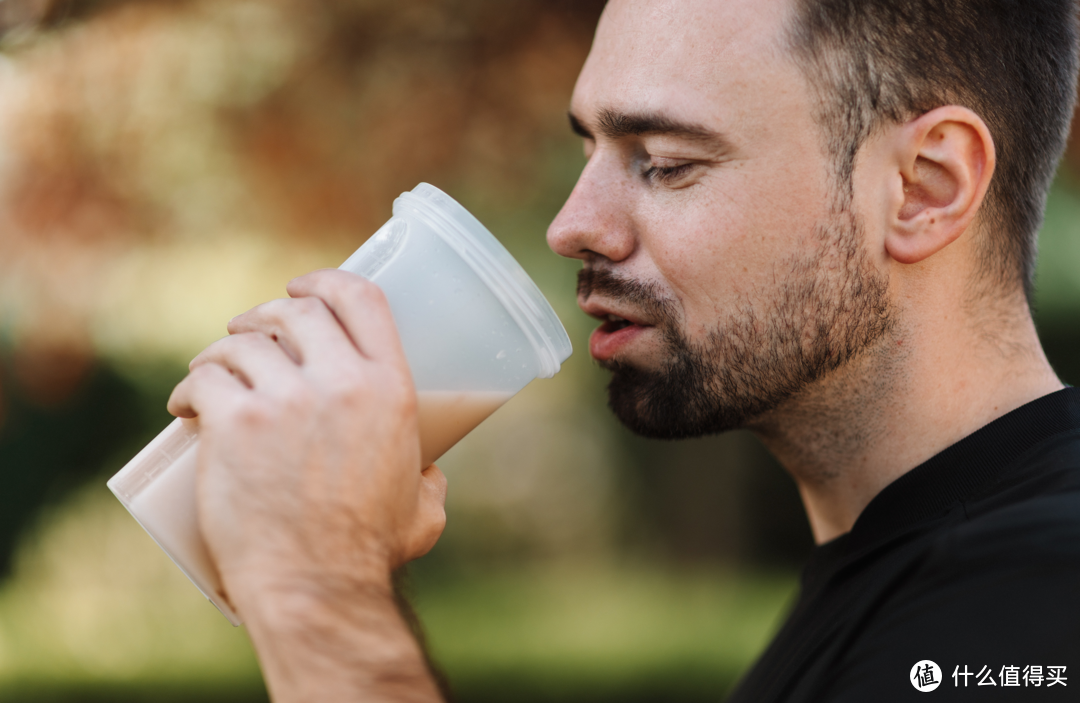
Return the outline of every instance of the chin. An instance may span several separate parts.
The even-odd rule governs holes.
[[[609,406],[618,419],[631,431],[640,436],[658,439],[684,439],[716,434],[744,427],[753,414],[745,409],[725,403],[711,392],[707,381],[677,368],[661,372],[644,370],[610,361],[603,365],[612,372],[612,378],[608,386]]]

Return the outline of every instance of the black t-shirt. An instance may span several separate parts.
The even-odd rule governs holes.
[[[816,549],[803,573],[799,600],[773,642],[729,698],[727,703],[873,703],[897,701],[1080,701],[1080,390],[1068,388],[1032,402],[996,420],[897,479],[870,502],[850,532]]]

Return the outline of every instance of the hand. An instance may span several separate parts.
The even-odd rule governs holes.
[[[169,402],[169,412],[182,417],[200,417],[199,494],[200,525],[231,601],[244,617],[245,598],[265,589],[324,589],[334,584],[390,587],[390,571],[430,550],[444,528],[445,478],[434,465],[421,472],[416,410],[416,394],[390,311],[379,287],[343,270],[321,270],[294,280],[286,287],[291,299],[276,300],[257,307],[229,322],[230,336],[214,343],[191,362],[191,374],[177,386]]]

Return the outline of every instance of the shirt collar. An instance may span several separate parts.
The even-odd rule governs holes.
[[[834,569],[847,559],[923,525],[944,517],[1020,458],[1034,446],[1061,433],[1080,428],[1080,389],[1068,387],[1030,402],[1000,417],[904,474],[883,489],[863,510],[850,532],[816,548],[804,574],[804,583]]]

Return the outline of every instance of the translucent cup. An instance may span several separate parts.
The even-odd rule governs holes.
[[[572,352],[569,338],[549,303],[517,262],[478,220],[454,200],[432,185],[422,184],[394,200],[393,217],[341,266],[378,284],[387,295],[418,393],[422,467],[431,464],[532,379],[552,377]],[[242,623],[230,607],[198,527],[195,492],[198,421],[177,419],[107,482],[108,487],[179,568],[234,626]]]

